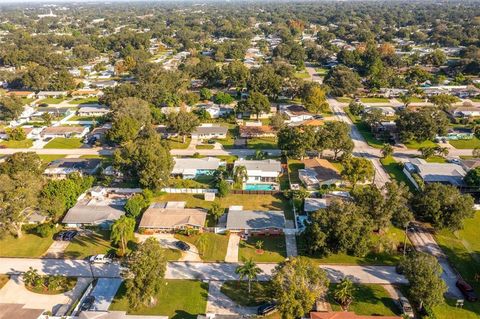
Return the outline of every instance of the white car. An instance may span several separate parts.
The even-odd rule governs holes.
[[[415,316],[412,308],[407,298],[403,297],[400,297],[399,302],[401,306],[403,314],[407,316],[409,318],[414,318]]]
[[[107,257],[103,254],[99,254],[97,255],[91,256],[89,260],[91,264],[100,263],[111,263],[112,261],[113,260]]]

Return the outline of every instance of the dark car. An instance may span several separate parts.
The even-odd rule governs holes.
[[[271,313],[276,310],[276,304],[274,303],[266,303],[266,304],[259,306],[257,310],[257,315],[261,315],[262,316],[267,315]]]
[[[67,231],[63,237],[63,240],[68,241],[74,240],[72,239],[79,233],[76,231]]]
[[[80,310],[83,311],[87,311],[91,309],[95,300],[95,297],[90,295],[84,299],[84,300],[81,306],[80,305]]]
[[[474,302],[478,301],[478,297],[473,289],[468,283],[461,279],[459,279],[458,281],[457,279],[456,285],[468,301]]]
[[[174,244],[177,248],[183,251],[188,251],[190,248],[190,246],[186,243],[182,241],[176,241]]]
[[[60,232],[54,235],[54,240],[58,241],[62,241],[64,236],[66,233],[67,232],[63,231],[61,232]]]
[[[214,144],[217,142],[215,140],[211,139],[206,142],[209,144]]]

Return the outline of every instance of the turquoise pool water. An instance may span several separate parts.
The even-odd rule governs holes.
[[[270,184],[246,184],[244,189],[247,190],[260,190],[267,191],[274,190],[274,185]]]

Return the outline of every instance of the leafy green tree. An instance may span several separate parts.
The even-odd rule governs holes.
[[[189,92],[185,94],[184,94],[183,98],[186,104],[190,106],[192,106],[198,103],[200,98],[200,97],[197,93],[193,92]]]
[[[349,156],[353,149],[354,145],[352,140],[350,136],[350,129],[347,123],[339,121],[330,121],[325,123],[323,130],[326,134],[328,141],[324,146],[334,152],[334,160],[338,159],[341,152],[344,158]],[[319,138],[317,144],[317,145],[321,142]]]
[[[386,228],[390,225],[390,221],[392,216],[392,210],[385,205],[384,195],[382,194],[381,190],[377,188],[375,184],[370,184],[362,187],[356,188],[351,192],[356,202],[358,207],[363,211],[365,216],[369,216],[371,222],[377,230],[381,230]]]
[[[208,211],[208,214],[212,216],[216,223],[218,222],[219,218],[223,215],[225,211],[218,203],[214,202],[211,207]]]
[[[7,121],[15,120],[19,117],[23,110],[23,104],[20,98],[15,97],[3,96],[4,97],[0,97],[0,120]]]
[[[119,148],[114,151],[114,167],[121,170],[126,176],[138,181],[141,186],[152,189],[157,190],[167,185],[170,174],[173,168],[173,161],[168,146],[154,130],[148,130],[138,136],[135,140],[126,142]]]
[[[368,159],[362,158],[353,157],[348,159],[344,163],[344,167],[341,173],[342,177],[348,181],[354,187],[359,183],[366,182],[372,179],[374,175],[374,168],[372,164]]]
[[[384,116],[382,110],[377,108],[373,108],[366,111],[362,114],[362,121],[363,121],[371,128],[377,125],[384,120]]]
[[[30,68],[23,74],[21,79],[22,85],[26,88],[34,90],[47,90],[49,87],[51,76],[52,78],[53,71],[44,66],[38,65]]]
[[[416,195],[412,201],[412,208],[417,218],[430,222],[435,227],[442,229],[447,228],[453,231],[458,230],[463,228],[463,220],[466,218],[472,218],[474,214],[473,204],[474,204],[473,198],[469,195],[463,195],[455,186],[449,185],[445,185],[438,183],[433,183],[425,186],[424,190]]]
[[[226,105],[231,104],[234,100],[234,99],[230,94],[222,92],[218,92],[215,96],[214,99],[215,103],[222,105]]]
[[[222,68],[224,72],[226,81],[228,86],[234,86],[238,88],[242,88],[246,87],[248,80],[250,76],[250,72],[248,68],[244,64],[243,62],[239,61],[233,61]]]
[[[278,310],[283,318],[288,319],[303,317],[311,310],[315,302],[327,289],[329,283],[325,271],[313,263],[308,259],[300,257],[292,258],[278,265],[274,270],[272,276],[272,285],[278,305]]]
[[[258,118],[260,113],[270,113],[270,103],[265,95],[258,92],[251,92],[246,100],[240,101],[237,105],[237,112],[246,112],[256,114],[258,120]]]
[[[131,197],[128,200],[124,207],[126,212],[129,217],[136,218],[140,215],[143,209],[147,206],[148,206],[148,203],[142,194],[136,194]]]
[[[467,185],[471,187],[480,188],[480,167],[476,167],[468,171],[465,177],[464,176],[464,181]]]
[[[423,158],[427,159],[431,157],[435,154],[435,148],[433,147],[423,147],[419,148],[420,153],[421,153]]]
[[[22,141],[26,139],[26,134],[23,128],[19,127],[15,127],[11,128],[6,128],[5,131],[7,133],[8,137],[9,140],[20,141]]]
[[[348,108],[349,112],[354,115],[357,116],[361,115],[363,112],[365,108],[363,104],[353,101],[349,104]]]
[[[458,98],[449,94],[438,94],[440,95],[436,95],[429,97],[429,101],[439,108],[440,109],[447,112],[451,110],[451,105],[458,101]]]
[[[325,90],[318,85],[307,85],[302,96],[302,100],[307,110],[312,113],[316,114],[326,112],[329,110],[329,106],[326,100],[326,94]]]
[[[42,114],[41,117],[44,122],[46,126],[50,126],[52,122],[53,118],[52,114],[48,112],[46,112]]]
[[[384,144],[381,150],[383,158],[384,158],[388,157],[392,155],[394,151],[393,147],[389,144]]]
[[[354,94],[357,89],[361,86],[360,79],[357,73],[345,66],[341,65],[334,68],[330,69],[328,73],[325,78],[324,83],[330,87],[330,92],[335,96],[342,96],[350,94]]]
[[[230,186],[228,182],[227,181],[222,179],[217,183],[218,195],[220,197],[224,197],[228,195],[230,191]]]
[[[166,261],[164,251],[158,241],[154,238],[148,238],[146,241],[139,245],[138,250],[135,251],[129,259],[129,269],[130,275],[126,282],[127,293],[129,297],[129,304],[132,309],[137,309],[142,305],[148,306],[155,303],[155,296],[159,293],[162,286],[166,268]]]
[[[247,170],[245,166],[237,166],[234,171],[234,177],[235,183],[240,184],[244,182],[248,177]]]
[[[42,276],[38,274],[38,270],[33,268],[34,267],[29,267],[29,270],[27,271],[23,274],[23,278],[25,285],[35,287],[41,285],[42,280]]]
[[[235,273],[239,275],[239,280],[244,280],[242,279],[246,278],[248,282],[248,293],[252,292],[251,291],[251,281],[256,279],[258,275],[262,273],[262,271],[251,258],[250,258],[236,268]]]
[[[135,227],[135,219],[126,216],[122,216],[117,220],[112,225],[110,237],[114,244],[120,244],[121,251],[120,256],[124,256],[126,251],[128,241],[133,238],[134,231]]]
[[[285,127],[286,125],[285,123],[286,117],[287,116],[282,113],[278,112],[271,117],[270,118],[270,125],[277,131]]]
[[[412,195],[407,185],[402,182],[398,183],[393,180],[390,182],[386,183],[384,187],[385,195],[385,204],[386,209],[390,210],[391,214],[391,222],[396,226],[403,229],[405,227],[412,221],[415,219],[409,205]]]
[[[413,300],[419,304],[421,309],[423,306],[432,307],[444,303],[444,294],[447,290],[447,286],[441,277],[442,269],[440,265],[435,257],[424,253],[415,253],[401,262],[404,270],[404,273],[410,284],[409,289],[409,294]]]
[[[348,277],[344,277],[340,282],[335,288],[333,294],[333,295],[335,299],[341,306],[344,311],[348,311],[349,306],[353,302],[354,298],[355,287],[354,287],[353,283]]]
[[[438,49],[437,49],[432,52],[424,56],[423,61],[424,63],[439,67],[443,65],[447,62],[447,58],[445,54],[442,50]]]
[[[446,134],[449,123],[448,119],[443,111],[430,108],[423,108],[417,111],[405,110],[400,110],[396,123],[400,138],[403,142],[414,141],[422,142],[428,140],[432,140],[437,134],[442,135]]]
[[[211,91],[207,88],[201,88],[199,94],[200,92],[200,98],[203,100],[209,100],[211,99],[213,95]]]
[[[183,143],[185,143],[187,135],[193,132],[195,128],[199,125],[199,121],[197,116],[195,114],[188,112],[184,110],[181,110],[177,113],[172,111],[167,117],[167,129],[173,132],[175,132],[182,136]]]
[[[247,85],[250,91],[257,92],[261,93],[271,98],[275,98],[281,92],[282,86],[282,77],[276,74],[275,70],[272,66],[267,64],[260,67],[251,71],[252,73],[248,82]]]
[[[287,126],[281,129],[277,134],[278,138],[277,143],[279,149],[283,151],[286,155],[291,156],[295,158],[303,158],[308,150],[312,149],[315,137],[315,132],[309,127],[303,128]]]

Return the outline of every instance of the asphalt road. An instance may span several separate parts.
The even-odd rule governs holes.
[[[88,262],[84,260],[52,259],[8,258],[0,258],[0,273],[7,274],[19,274],[29,270],[29,266],[39,270],[40,274],[71,276],[80,277],[91,277],[93,271],[95,278],[113,278],[120,277],[121,269],[120,265],[117,263],[90,266]],[[213,263],[191,262],[170,262],[168,265],[165,278],[171,279],[221,280],[221,281],[238,279],[238,275],[234,272],[239,263]],[[360,266],[320,265],[326,271],[329,277],[332,282],[337,282],[345,276],[351,276],[352,280],[359,283],[395,284],[406,283],[406,279],[402,275],[398,275],[395,271],[395,267],[387,266]],[[276,264],[268,263],[259,263],[258,266],[262,269],[263,273],[259,276],[259,280],[268,280]]]

